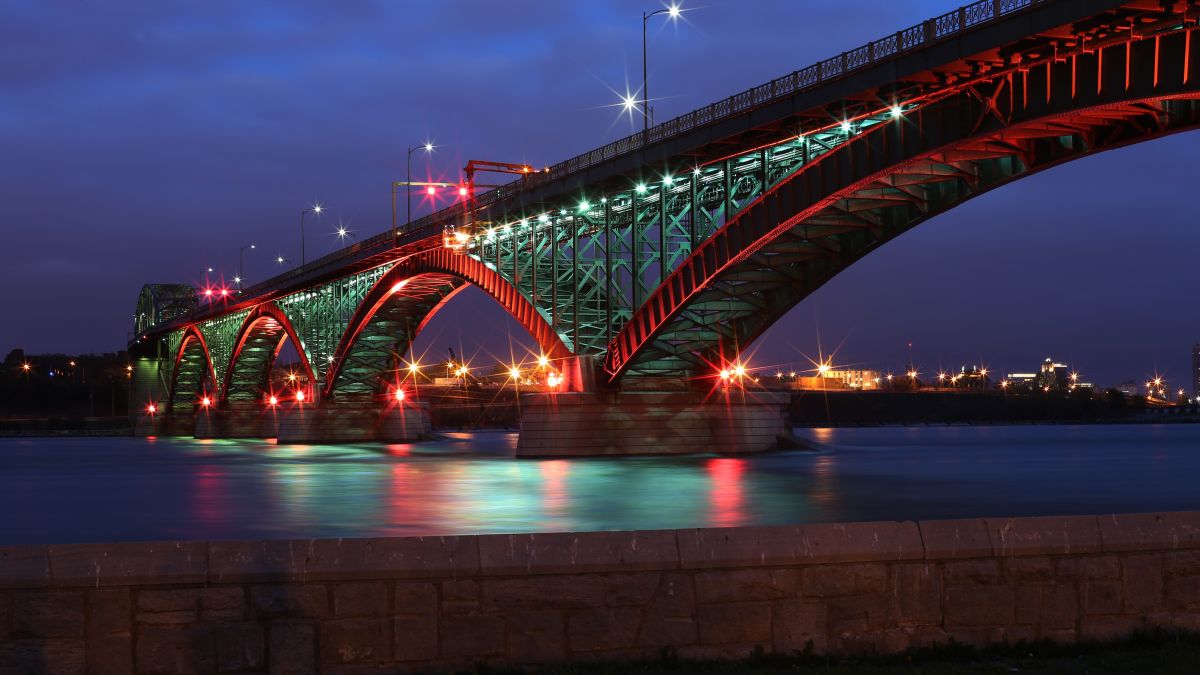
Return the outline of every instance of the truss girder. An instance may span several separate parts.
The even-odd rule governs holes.
[[[781,315],[846,266],[912,226],[979,193],[1050,166],[1113,147],[1143,141],[1193,127],[1200,123],[1195,99],[1200,98],[1200,41],[1190,28],[1127,44],[1118,44],[1016,72],[998,74],[993,86],[1003,94],[985,99],[968,90],[954,91],[889,123],[863,132],[843,148],[791,175],[714,234],[650,297],[608,347],[605,368],[612,381],[628,373],[647,374],[687,371],[748,345]],[[827,243],[824,253],[805,253],[795,242]],[[840,232],[815,232],[814,223],[846,225]],[[734,301],[757,308],[752,312],[742,311]],[[864,218],[858,228],[848,216]],[[900,184],[903,192],[880,187]]]

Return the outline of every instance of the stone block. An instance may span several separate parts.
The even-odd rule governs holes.
[[[215,653],[212,628],[198,624],[189,626],[169,626],[147,625],[139,627],[136,643],[135,663],[138,672],[183,675],[210,673],[215,670]]]
[[[1082,588],[1084,615],[1109,614],[1119,614],[1121,610],[1121,596],[1122,586],[1119,581],[1096,580],[1084,582]]]
[[[1084,616],[1081,620],[1078,636],[1081,641],[1115,641],[1125,639],[1135,632],[1144,629],[1145,623],[1141,616]]]
[[[252,607],[258,614],[277,617],[296,617],[313,618],[329,616],[329,605],[327,587],[323,585],[283,584],[279,585],[257,585],[249,587]]]
[[[438,609],[437,605],[438,599],[437,589],[432,582],[402,581],[394,585],[395,598],[394,599],[395,613],[399,615],[420,615],[435,616]]]
[[[1064,557],[1057,560],[1057,573],[1058,577],[1088,579],[1118,579],[1120,575],[1120,561],[1116,555],[1088,555]]]
[[[393,642],[393,620],[384,618],[355,618],[347,619],[326,620],[320,623],[319,628],[322,664],[378,662],[390,660]]]
[[[309,622],[283,621],[273,621],[268,626],[268,671],[274,675],[309,675],[318,672],[315,654],[316,641],[314,625]]]
[[[886,595],[872,594],[855,596],[833,598],[826,601],[828,605],[828,628],[831,636],[838,637],[867,634],[885,629],[894,623],[891,618],[891,601]]]
[[[664,573],[645,611],[639,636],[639,646],[683,645],[694,644],[697,640],[697,629],[694,617],[696,604],[693,581],[690,575],[682,573]]]
[[[1171,551],[1163,553],[1164,570],[1167,575],[1200,575],[1200,550],[1186,550],[1182,551]]]
[[[1013,588],[1006,586],[973,586],[949,587],[945,591],[945,626],[950,627],[989,627],[1012,624],[1014,620],[1014,599]]]
[[[947,586],[973,584],[995,584],[1001,582],[1000,559],[990,558],[992,559],[954,560],[945,562],[943,566],[943,577]]]
[[[1152,549],[1171,549],[1200,548],[1200,512],[1175,512],[1171,513],[1121,514],[1101,516],[1097,519],[1105,551],[1142,551]]]
[[[1014,587],[1014,615],[1016,623],[1026,625],[1036,625],[1040,622],[1041,614],[1043,586],[1037,585],[1019,585]]]
[[[957,519],[951,520],[919,521],[917,524],[923,544],[925,558],[931,560],[940,559],[973,558],[987,557],[993,555],[993,548],[985,522],[981,519]]]
[[[1100,552],[1102,548],[1096,516],[1066,516],[1062,517],[1031,517],[1000,519],[985,519],[995,554],[1001,556],[1020,556],[1069,555]]]
[[[566,623],[563,613],[555,611],[541,611],[537,612],[519,611],[508,614],[505,619],[506,625],[508,650],[507,658],[518,664],[534,664],[560,661],[566,658],[568,653]]]
[[[71,675],[83,675],[87,670],[85,645],[83,641],[78,639],[19,639],[0,644],[0,673],[19,675],[41,673]]]
[[[656,572],[641,572],[624,574],[603,574],[601,580],[605,606],[645,606],[650,602],[659,586],[661,574]]]
[[[1040,612],[1040,624],[1042,628],[1042,636],[1052,638],[1053,631],[1074,630],[1081,614],[1079,595],[1074,585],[1063,583],[1047,585],[1043,590]]]
[[[241,541],[211,542],[209,546],[210,554],[209,572],[211,583],[224,583],[279,582],[303,578],[306,565],[311,549],[312,540],[267,540],[263,541]]]
[[[195,588],[189,589],[155,590],[140,590],[137,599],[137,619],[138,623],[159,624],[183,624],[196,622],[198,615],[199,600],[202,589]]]
[[[733,603],[713,605],[701,605],[697,610],[697,619],[700,645],[710,645],[736,644],[743,645],[761,645],[765,648],[772,644],[772,630],[771,607],[770,603]]]
[[[223,587],[211,587],[203,589],[200,595],[200,603],[201,619],[210,622],[240,621],[245,619],[247,611],[246,592],[242,586],[225,586]]]
[[[1128,613],[1142,613],[1163,608],[1164,580],[1162,558],[1156,554],[1130,555],[1121,559],[1122,575],[1122,603],[1124,611]]]
[[[86,642],[89,672],[99,675],[130,673],[133,669],[131,614],[132,604],[131,591],[127,589],[103,589],[89,591],[87,599],[88,608],[86,626],[87,638]]]
[[[37,545],[28,545],[24,546],[0,546],[0,588],[35,588],[49,586],[51,582],[48,547]]]
[[[216,657],[216,664],[218,672],[227,672],[262,668],[265,663],[265,639],[263,625],[254,623],[224,624],[215,629]]]
[[[696,573],[694,579],[697,598],[699,603],[742,602],[756,600],[771,600],[796,597],[798,584],[798,570],[783,568],[768,568],[764,569],[741,569],[702,571]]]
[[[48,550],[54,585],[64,587],[86,587],[183,584],[206,583],[208,573],[208,546],[206,542],[132,542],[128,543],[51,545]]]
[[[441,649],[441,657],[448,659],[465,659],[473,661],[487,657],[502,656],[505,650],[505,626],[504,617],[497,615],[450,615],[440,617],[438,627]]]
[[[840,565],[821,565],[803,568],[801,572],[800,598],[815,597],[829,597],[851,595],[884,594],[886,590],[888,579],[888,566],[881,563],[860,563]]]
[[[483,580],[481,588],[481,607],[486,611],[505,611],[515,609],[561,609],[599,607],[604,606],[604,579],[602,575],[563,575],[559,576],[497,578]]]
[[[398,661],[430,661],[436,659],[439,654],[437,617],[433,613],[425,615],[399,616],[394,619],[393,632],[395,639],[394,643],[393,658]]]
[[[567,632],[571,652],[582,652],[631,648],[635,646],[642,613],[640,609],[620,607],[616,608],[599,607],[571,612],[568,617]]]
[[[1032,557],[1016,557],[1004,558],[1002,566],[1005,579],[1011,582],[1049,581],[1055,578],[1055,560],[1051,557]]]
[[[798,600],[785,600],[772,603],[772,644],[774,651],[783,654],[806,651],[810,642],[815,653],[824,653],[829,649],[827,607],[824,603]]]
[[[1169,609],[1200,609],[1200,576],[1178,576],[1167,579],[1164,585],[1164,608]]]
[[[892,604],[891,611],[897,623],[902,625],[913,624],[940,624],[942,616],[941,605],[943,582],[939,567],[935,564],[923,563],[905,563],[893,565],[890,571],[890,584]]]
[[[680,566],[675,532],[671,530],[653,531],[513,534],[509,535],[485,535],[477,537],[482,575],[541,574],[555,574],[638,570],[643,571],[676,569]]]
[[[389,613],[389,585],[381,582],[369,582],[367,583],[346,583],[333,585],[334,615],[340,618],[345,617],[361,617],[384,616]]]
[[[333,580],[340,582],[355,579],[449,578],[477,575],[479,571],[479,557],[478,536],[444,536],[365,539],[322,539],[313,541],[311,556],[305,566],[306,579],[310,581]]]
[[[19,637],[46,638],[83,638],[85,634],[84,603],[83,592],[51,591],[16,592],[12,597],[11,633]]]

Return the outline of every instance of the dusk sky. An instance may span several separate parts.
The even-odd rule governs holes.
[[[613,105],[641,84],[641,11],[659,8],[655,1],[577,1],[317,2],[0,0],[0,280],[6,290],[0,308],[0,355],[18,346],[32,353],[116,351],[125,347],[142,283],[200,282],[207,266],[232,278],[242,244],[258,245],[245,259],[251,284],[280,271],[274,256],[299,260],[298,211],[318,199],[328,211],[307,221],[309,260],[336,249],[339,221],[361,238],[389,227],[388,181],[404,179],[405,149],[429,139],[439,146],[428,165],[431,176],[454,181],[468,158],[549,165],[629,133],[633,125]],[[1193,132],[1071,163],[982,196],[913,230],[844,273],[797,307],[756,344],[755,365],[797,363],[838,346],[837,363],[900,370],[911,341],[915,360],[925,372],[983,361],[996,371],[1030,371],[1046,355],[1070,362],[1086,380],[1105,385],[1164,372],[1173,388],[1186,386],[1190,347],[1200,336],[1200,313],[1196,309],[1200,224],[1196,206],[1200,133]],[[654,19],[650,33],[650,82],[660,122],[954,8],[956,2],[694,0],[678,25]],[[417,348],[507,352],[504,334],[527,344],[521,328],[480,292],[462,293],[430,326]],[[426,159],[414,155],[414,173],[426,173]]]

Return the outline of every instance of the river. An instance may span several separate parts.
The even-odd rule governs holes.
[[[830,450],[824,452],[788,451],[741,457],[705,456],[514,460],[515,432],[447,433],[442,441],[395,445],[300,446],[261,441],[122,438],[0,439],[0,544],[94,542],[138,540],[348,537],[669,528],[853,521],[1076,514],[1200,509],[1200,425],[1161,425],[901,427],[799,430]]]

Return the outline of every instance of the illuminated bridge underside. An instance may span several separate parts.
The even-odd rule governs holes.
[[[215,377],[208,349],[202,334],[194,328],[190,328],[185,331],[174,362],[171,392],[171,396],[168,402],[167,411],[176,411],[189,412],[194,409],[201,394],[208,388]]]
[[[695,373],[734,356],[807,295],[864,255],[917,224],[987,190],[1048,167],[1111,148],[1155,138],[1200,125],[1200,72],[1200,39],[1194,39],[1194,29],[1108,47],[981,80],[861,133],[845,146],[787,177],[708,240],[647,300],[608,349],[605,367],[612,380],[628,373]]]

